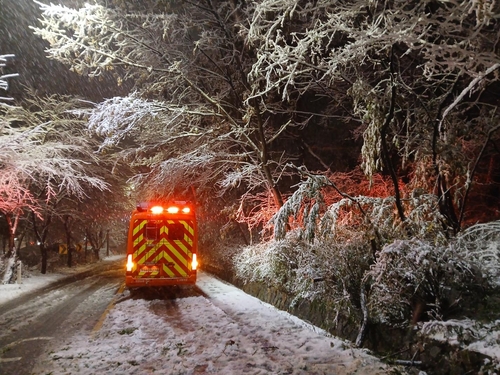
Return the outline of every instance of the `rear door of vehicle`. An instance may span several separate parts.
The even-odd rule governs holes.
[[[134,221],[133,256],[137,264],[136,272],[134,276],[138,278],[184,278],[188,277],[191,267],[194,232],[194,223],[189,220],[158,218],[152,219],[137,219]]]

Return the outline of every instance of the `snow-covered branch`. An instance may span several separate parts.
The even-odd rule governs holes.
[[[16,55],[10,54],[6,54],[4,55],[0,55],[0,89],[6,91],[7,91],[9,86],[8,83],[8,79],[16,77],[20,76],[19,75],[18,73],[14,73],[6,74],[3,73],[3,69],[6,65],[7,62],[9,58],[12,58]],[[4,97],[0,96],[0,101],[4,100],[5,101],[10,101],[13,99],[9,97]]]

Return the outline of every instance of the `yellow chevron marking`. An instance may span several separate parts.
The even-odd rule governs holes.
[[[176,245],[180,248],[182,249],[185,254],[189,254],[190,252],[190,248],[186,247],[181,241],[175,241]]]
[[[166,243],[165,246],[181,261],[183,261],[185,257],[170,243]]]
[[[170,268],[171,267],[169,267],[165,264],[163,264],[163,269],[166,274],[170,277],[175,277],[175,275]]]
[[[143,220],[137,223],[137,221],[133,231],[134,238],[138,232],[142,230],[142,228],[146,225],[147,221],[148,220]],[[133,247],[134,245],[134,247],[138,245],[138,244],[142,242],[144,237],[142,233],[140,235],[134,239]]]
[[[184,275],[186,274],[185,270],[181,267],[180,268],[179,264],[172,259],[169,260],[173,262],[174,262],[174,267],[180,274]],[[169,246],[167,246],[177,257],[181,262],[184,260],[184,257],[183,257],[177,252],[175,248],[169,244]],[[166,260],[170,258],[167,258],[167,254],[168,253],[164,252]]]
[[[146,250],[146,244],[144,243],[141,247],[136,250],[133,255],[133,259],[138,259],[141,254]],[[141,265],[145,260],[144,258],[138,260],[138,261]]]
[[[148,220],[143,220],[138,223],[136,223],[136,224],[133,231],[133,235],[136,235],[138,231],[139,231],[146,225],[147,221]]]
[[[194,228],[190,226],[189,226],[187,222],[184,222],[185,226],[185,227],[192,236],[194,235]]]
[[[150,257],[152,257],[156,251],[156,246],[154,247],[147,252],[144,258],[149,261]]]
[[[141,241],[142,243],[143,238],[143,234],[140,234],[136,239],[135,237],[134,244],[133,242],[134,247],[138,245]]]

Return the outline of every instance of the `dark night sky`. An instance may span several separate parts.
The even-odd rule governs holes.
[[[114,79],[110,76],[100,80],[82,77],[75,73],[69,71],[68,67],[56,61],[48,59],[44,50],[48,46],[47,42],[35,35],[29,26],[36,25],[40,16],[39,6],[31,0],[0,0],[0,54],[14,54],[15,58],[8,63],[4,73],[18,73],[20,77],[9,79],[9,91],[1,94],[22,99],[23,85],[35,88],[40,95],[47,94],[68,94],[80,96],[90,100],[97,101],[106,98],[126,94],[126,88],[117,86]],[[69,6],[85,2],[82,0],[70,0],[56,1],[52,0],[53,3],[61,3]]]

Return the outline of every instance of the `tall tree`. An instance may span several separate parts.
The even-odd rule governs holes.
[[[41,4],[43,25],[34,32],[50,42],[49,56],[69,65],[72,70],[91,76],[98,76],[107,70],[125,66],[126,75],[118,79],[134,79],[137,83],[138,91],[124,98],[112,98],[98,105],[90,116],[90,126],[108,139],[106,145],[125,147],[123,154],[145,169],[134,180],[138,186],[145,186],[149,195],[169,193],[168,187],[185,188],[194,185],[201,188],[223,191],[244,185],[245,197],[267,192],[275,209],[284,203],[280,183],[290,172],[285,167],[287,159],[285,146],[276,143],[289,128],[303,125],[307,115],[298,116],[298,110],[287,104],[284,108],[280,97],[269,97],[266,101],[249,98],[251,88],[247,78],[256,57],[242,34],[253,10],[253,5],[246,2],[204,0],[200,1],[143,2],[140,7],[126,2],[114,2],[115,6],[87,5],[77,10],[59,6]]]
[[[1,155],[1,162],[4,167],[0,173],[1,178],[9,183],[19,182],[18,194],[23,194],[24,200],[19,202],[15,208],[15,213],[21,216],[23,207],[33,212],[32,221],[35,226],[37,218],[46,220],[41,230],[34,230],[41,247],[42,263],[42,272],[46,272],[46,251],[44,247],[48,227],[55,213],[55,206],[64,196],[71,196],[81,200],[86,194],[86,189],[94,188],[105,190],[107,185],[102,176],[96,173],[98,161],[91,138],[86,135],[85,122],[69,110],[82,103],[77,100],[57,96],[39,97],[33,92],[25,100],[23,106],[2,106],[2,118],[5,124],[0,139],[0,143],[6,152]],[[11,229],[12,236],[15,231],[15,224]],[[11,192],[5,194],[12,199]]]
[[[265,98],[276,91],[285,99],[313,91],[330,97],[333,109],[342,117],[360,120],[364,143],[362,149],[363,167],[369,177],[380,170],[392,178],[396,196],[396,205],[401,221],[406,219],[399,187],[400,178],[410,179],[414,188],[432,191],[438,196],[439,210],[446,219],[445,226],[456,232],[461,225],[457,207],[465,205],[466,189],[472,182],[472,166],[481,156],[481,149],[494,138],[498,139],[498,99],[497,95],[499,62],[498,57],[499,10],[494,1],[412,1],[408,2],[322,1],[311,2],[280,0],[258,1],[248,32],[248,40],[257,47],[258,60],[252,70],[252,98]]]
[[[494,93],[499,65],[497,57],[498,13],[493,2],[462,1],[458,2],[438,1],[404,3],[351,1],[315,1],[262,0],[254,3],[205,0],[201,1],[143,2],[139,5],[116,0],[107,6],[87,4],[78,10],[60,6],[40,4],[43,13],[40,27],[34,32],[50,42],[49,56],[65,63],[81,74],[97,77],[107,71],[125,67],[125,74],[118,80],[133,79],[137,84],[137,92],[127,97],[110,99],[100,104],[89,114],[90,127],[108,139],[103,146],[123,148],[123,153],[140,171],[133,180],[151,196],[193,184],[204,188],[217,186],[221,192],[240,186],[242,199],[259,197],[263,190],[272,199],[274,210],[283,204],[282,187],[289,188],[289,175],[297,173],[286,165],[303,149],[327,166],[313,146],[290,143],[286,137],[302,137],[300,130],[308,124],[332,126],[323,119],[339,118],[335,126],[358,126],[357,133],[363,135],[362,168],[369,178],[380,170],[391,178],[399,220],[407,220],[400,183],[403,178],[414,189],[423,189],[436,195],[444,227],[453,232],[459,231],[462,219],[457,207],[463,207],[474,176],[471,166],[481,161],[482,150],[498,137],[494,113],[499,103]]]
[[[14,240],[21,218],[28,212],[32,212],[37,215],[39,214],[39,208],[37,200],[29,189],[30,175],[31,169],[25,165],[31,163],[26,158],[25,151],[32,148],[35,144],[24,129],[14,128],[11,126],[7,116],[4,117],[3,109],[9,111],[15,108],[11,106],[0,105],[0,143],[2,150],[0,157],[0,212],[7,225],[8,237],[8,250],[5,256],[2,279],[3,283],[9,283],[14,276],[13,271],[17,261],[17,255]]]

